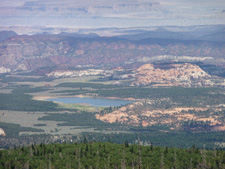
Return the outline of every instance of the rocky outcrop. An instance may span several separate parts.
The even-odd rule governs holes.
[[[217,130],[225,130],[225,126],[223,124],[221,120],[223,118],[222,115],[218,115],[217,112],[223,110],[223,108],[205,108],[198,107],[200,108],[194,107],[176,107],[168,109],[151,109],[151,107],[147,107],[141,102],[136,102],[129,105],[124,106],[120,108],[109,113],[106,113],[103,111],[96,115],[96,119],[100,120],[107,123],[117,123],[129,125],[134,126],[142,126],[144,127],[156,125],[164,125],[169,127],[174,130],[182,129],[181,124],[188,121],[195,121],[196,123],[201,122],[205,123],[209,123],[212,129]],[[195,112],[203,112],[205,111],[209,111],[210,115],[202,113],[192,113]]]
[[[136,81],[135,81],[131,84],[136,86],[154,84],[158,86],[184,86],[188,87],[195,86],[212,86],[213,82],[209,81],[209,80],[211,76],[205,72],[199,67],[198,66],[187,63],[183,64],[174,64],[170,65],[169,69],[162,69],[156,68],[151,64],[147,64],[143,65],[136,70]]]
[[[6,136],[6,135],[3,129],[1,127],[0,129],[0,136],[3,135],[1,136]]]
[[[12,71],[8,68],[2,67],[0,67],[0,74],[7,73],[11,72]]]
[[[87,70],[71,71],[70,70],[66,71],[61,70],[60,72],[60,70],[56,71],[52,71],[52,72],[47,74],[48,77],[60,78],[63,77],[76,77],[91,76],[106,75],[110,75],[114,72],[110,70],[106,70],[92,69],[87,69]]]
[[[96,119],[98,119],[104,122],[109,123],[121,123],[125,124],[138,125],[140,120],[138,116],[140,115],[137,113],[136,112],[137,107],[142,106],[143,106],[143,103],[139,102],[135,102],[135,103],[125,106],[124,106],[120,108],[119,109],[107,114],[102,113],[98,114],[96,114]]]

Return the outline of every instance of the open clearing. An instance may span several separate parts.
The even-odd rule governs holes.
[[[46,111],[46,113],[42,112],[32,112],[14,111],[0,111],[0,117],[1,115],[0,122],[18,124],[24,127],[30,127],[34,128],[41,129],[45,130],[45,132],[37,132],[39,133],[33,132],[22,132],[19,134],[51,134],[55,135],[62,134],[79,134],[83,132],[97,132],[99,131],[95,131],[94,128],[82,127],[82,128],[78,126],[60,126],[56,125],[63,122],[51,121],[39,121],[38,119],[40,118],[48,115]],[[44,124],[47,126],[33,126],[36,124]],[[66,113],[64,112],[47,112],[50,113]]]
[[[65,78],[56,79],[54,80],[49,82],[45,81],[35,82],[27,81],[15,82],[16,84],[25,85],[30,85],[34,87],[44,87],[46,85],[55,86],[61,83],[78,83],[76,82],[85,83],[90,83],[107,84],[111,84],[116,81],[100,81],[102,82],[94,81],[100,77],[98,76],[89,76],[87,77],[81,77]]]

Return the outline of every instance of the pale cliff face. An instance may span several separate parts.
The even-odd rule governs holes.
[[[0,129],[0,135],[6,136],[5,132],[4,131],[1,127]]]
[[[8,68],[2,67],[0,67],[0,74],[4,73],[8,73],[12,71]]]
[[[152,83],[165,84],[163,85],[170,86],[184,86],[181,84],[185,83],[189,86],[192,86],[195,80],[204,82],[206,78],[207,79],[211,77],[211,76],[205,72],[199,67],[198,66],[187,63],[184,64],[177,64],[171,65],[171,68],[166,70],[162,69],[156,68],[151,64],[147,64],[143,65],[137,69],[136,81],[132,83],[134,84],[132,85],[148,85]]]

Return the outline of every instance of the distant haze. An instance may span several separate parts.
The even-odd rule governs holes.
[[[0,0],[0,26],[38,26],[61,27],[86,28],[117,27],[132,27],[155,26],[181,26],[204,25],[212,25],[225,24],[225,0],[154,0],[107,0],[102,0],[59,0]]]

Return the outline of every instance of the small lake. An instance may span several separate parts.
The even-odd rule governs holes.
[[[53,101],[68,104],[87,104],[96,107],[111,107],[124,105],[134,102],[129,100],[114,99],[110,99],[96,98],[86,97],[88,98],[72,97],[63,97],[61,98],[55,98],[45,99],[48,101]]]

